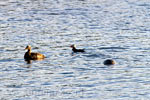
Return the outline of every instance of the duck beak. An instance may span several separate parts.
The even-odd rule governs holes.
[[[72,44],[70,47],[73,48]]]
[[[26,46],[25,50],[29,49],[27,48]]]

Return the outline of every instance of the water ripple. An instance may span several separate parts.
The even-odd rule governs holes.
[[[138,99],[149,100],[150,89],[149,82],[150,84],[149,65],[150,60],[149,53],[150,46],[149,41],[150,38],[149,33],[150,28],[149,20],[150,16],[149,11],[149,1],[127,0],[52,0],[14,0],[16,1],[8,0],[0,2],[0,57],[0,77],[1,83],[0,85],[1,99],[8,100],[23,100],[36,99],[43,100],[41,99],[64,100],[96,100],[100,99],[105,100],[127,100],[131,99],[133,100]],[[38,52],[43,54],[47,57],[41,61],[32,61],[28,63],[24,61],[24,53],[27,52],[23,49],[28,45],[32,45],[32,52]],[[76,44],[80,48],[84,48],[86,52],[84,53],[73,53],[69,46],[72,44]],[[107,66],[103,65],[104,60],[109,59],[109,58],[114,59],[117,63],[112,66]]]

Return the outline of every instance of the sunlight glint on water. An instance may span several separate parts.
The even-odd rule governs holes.
[[[139,1],[137,0],[66,0],[21,0],[23,1],[15,0],[2,0],[0,3],[0,78],[1,82],[0,87],[0,99],[5,100],[27,100],[31,99],[42,100],[97,100],[149,100],[150,96],[149,87],[150,80],[149,67],[150,57],[149,55],[150,45],[149,41],[150,37],[149,32],[150,28],[149,17],[150,19],[149,8],[150,2],[146,0]],[[34,61],[30,64],[27,64],[24,60],[24,54],[26,51],[24,50],[27,45],[32,45],[32,52],[39,52],[47,56],[43,61]],[[72,53],[70,45],[76,44],[78,48],[84,48],[86,52],[84,53]],[[110,58],[114,59],[117,63],[113,66],[104,66],[103,61]]]

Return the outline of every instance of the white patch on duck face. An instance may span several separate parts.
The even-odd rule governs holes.
[[[74,47],[77,45],[73,44],[70,46]]]
[[[31,49],[31,46],[29,44],[28,47],[29,48]]]

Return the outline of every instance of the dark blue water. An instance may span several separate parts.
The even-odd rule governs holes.
[[[150,58],[150,45],[149,41],[150,37],[149,33],[150,31],[150,1],[146,0],[139,1],[137,0],[20,0],[4,0],[0,2],[0,83],[0,100],[30,100],[28,99],[36,100],[149,100],[150,96],[150,70],[149,66]],[[24,54],[26,51],[24,50],[27,45],[31,45],[33,52],[39,52],[45,55],[46,59],[39,61],[32,61],[29,65],[24,60]],[[73,54],[70,47],[71,44],[76,44],[78,48],[84,48],[86,52],[84,53],[77,53]],[[107,66],[103,65],[103,60],[111,58],[115,60],[116,64],[112,66]]]

